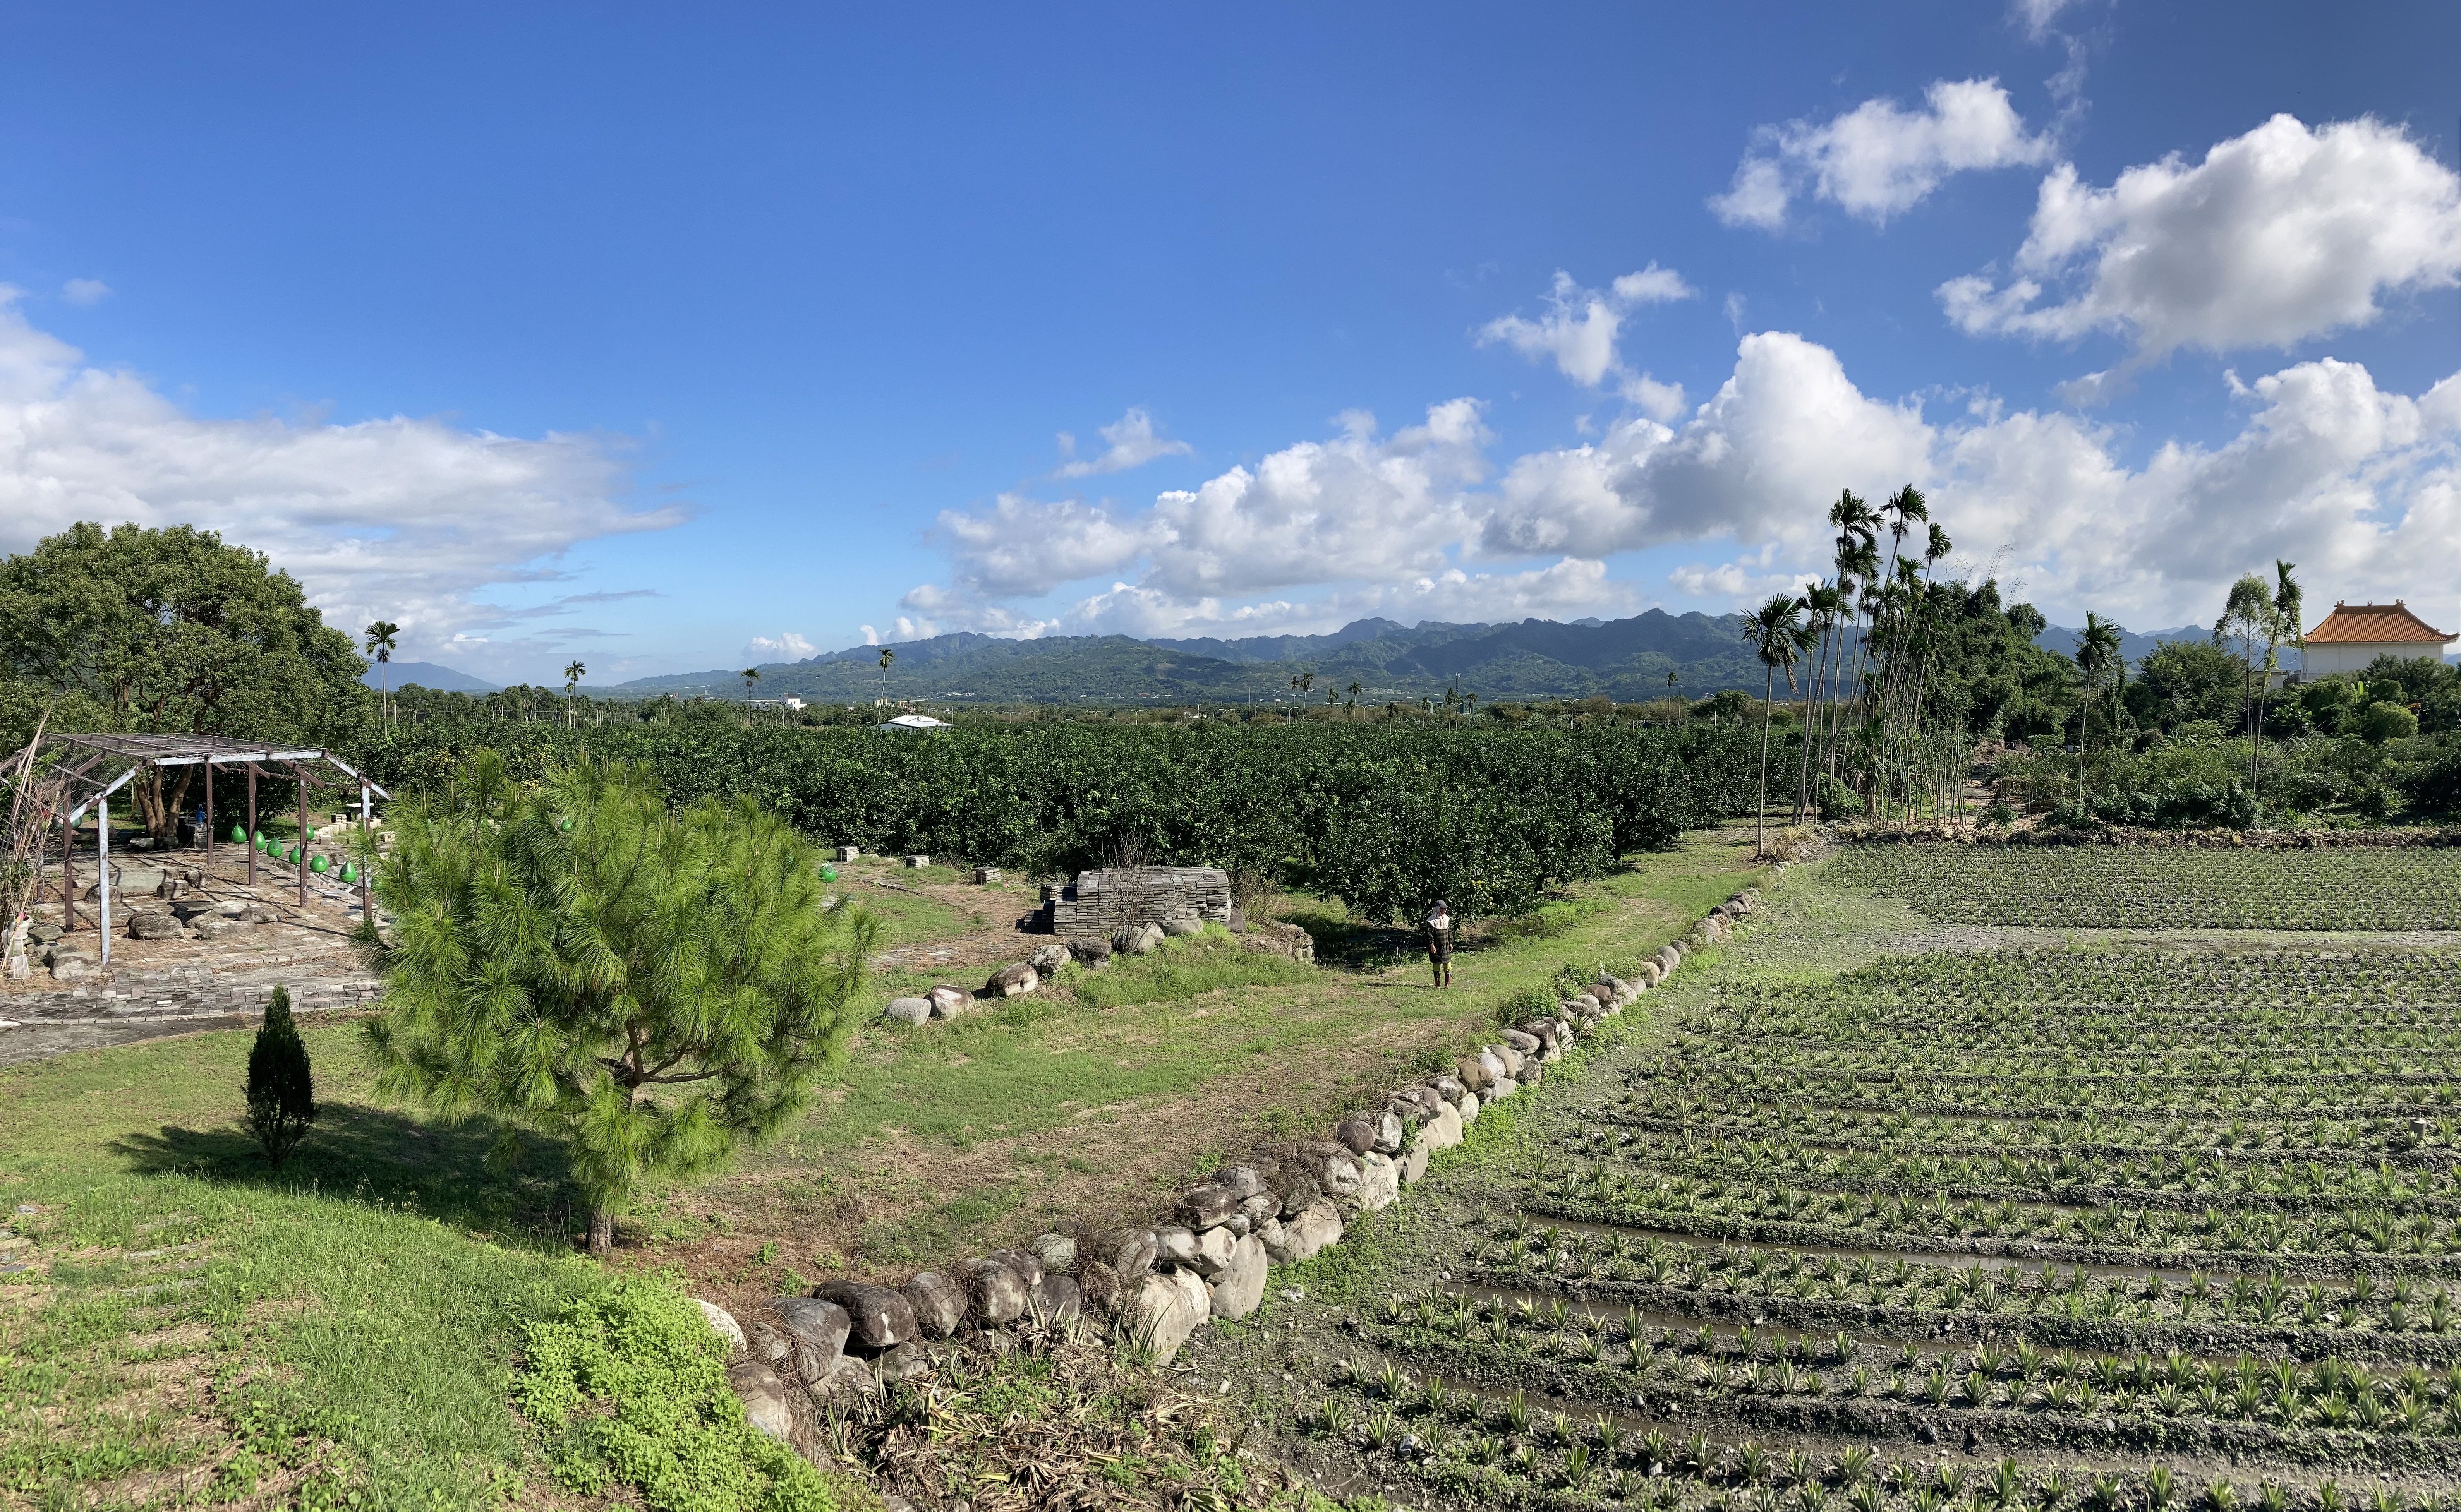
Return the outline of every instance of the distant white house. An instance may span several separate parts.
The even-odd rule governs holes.
[[[950,724],[928,715],[910,713],[894,716],[875,727],[888,731],[930,732],[952,728]]]
[[[2309,676],[2362,671],[2379,656],[2388,655],[2404,659],[2441,658],[2447,647],[2461,636],[2430,628],[2397,598],[2391,605],[2350,605],[2339,601],[2331,613],[2306,635],[2302,668]]]

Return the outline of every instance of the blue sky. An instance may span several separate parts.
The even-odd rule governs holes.
[[[17,8],[0,68],[0,539],[11,550],[76,517],[199,522],[272,552],[347,628],[381,613],[408,627],[403,652],[503,680],[551,680],[577,654],[598,682],[953,628],[1204,634],[1329,628],[1353,617],[1489,619],[1733,607],[1824,566],[1827,501],[1920,481],[1970,566],[1997,565],[2061,620],[2096,608],[2139,628],[2211,619],[2232,576],[2289,555],[2317,600],[2400,596],[2461,628],[2461,382],[2460,194],[2453,178],[2461,9],[2032,2],[2023,6],[1466,8],[810,10],[742,8]]]

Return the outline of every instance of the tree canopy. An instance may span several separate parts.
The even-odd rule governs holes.
[[[372,947],[385,986],[384,1012],[365,1032],[383,1089],[450,1116],[485,1115],[505,1120],[506,1145],[525,1126],[565,1142],[573,1178],[590,1205],[592,1249],[609,1247],[614,1210],[649,1177],[693,1177],[718,1165],[738,1143],[769,1139],[803,1106],[814,1075],[842,1055],[875,925],[859,906],[824,907],[817,856],[785,821],[744,797],[675,805],[645,768],[582,759],[531,789],[513,782],[495,754],[482,752],[431,792],[394,809],[398,840],[376,891],[397,921],[392,942]]]
[[[12,747],[30,736],[38,712],[52,708],[51,729],[122,733],[215,734],[320,745],[338,745],[365,726],[373,695],[358,680],[366,668],[348,635],[326,625],[290,575],[271,569],[265,554],[225,543],[210,530],[80,523],[0,563],[0,737]],[[160,832],[188,802],[191,769],[176,769],[167,793],[149,782],[137,795],[150,827]]]

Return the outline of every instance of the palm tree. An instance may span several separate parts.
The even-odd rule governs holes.
[[[1744,621],[1743,633],[1745,643],[1765,666],[1764,725],[1760,767],[1760,795],[1757,813],[1756,856],[1766,856],[1766,823],[1767,752],[1775,673],[1784,667],[1791,691],[1795,688],[1793,670],[1798,655],[1812,644],[1811,633],[1801,616],[1807,604],[1800,598],[1779,593]]]
[[[2269,628],[2266,665],[2268,677],[2275,665],[2279,645],[2286,643],[2302,650],[2303,668],[2303,591],[2293,577],[2296,564],[2276,559],[2277,586],[2273,600],[2273,621]],[[2258,761],[2252,765],[2251,799],[2260,796],[2260,737],[2268,688],[2258,689]]]
[[[2115,672],[2125,678],[2118,628],[2109,622],[2104,621],[2093,611],[2088,611],[2086,627],[2078,638],[2073,657],[2080,672],[2082,688],[2078,756],[2080,799],[2086,794],[2086,761],[2088,735],[2088,717],[2102,683]]]
[[[1880,518],[1865,501],[1850,490],[1842,490],[1839,498],[1829,509],[1828,520],[1834,531],[1838,583],[1841,592],[1854,595],[1845,607],[1847,627],[1854,627],[1871,604],[1871,583],[1878,568],[1876,543]],[[1837,671],[1840,692],[1830,697],[1831,718],[1826,740],[1829,767],[1832,777],[1845,701],[1845,648],[1841,638]],[[1855,679],[1859,683],[1863,658],[1870,637],[1857,637]]]
[[[1803,820],[1809,799],[1809,778],[1813,743],[1811,733],[1819,718],[1823,684],[1827,674],[1828,661],[1837,616],[1846,600],[1842,583],[1816,584],[1805,592],[1805,604],[1810,614],[1810,626],[1819,638],[1814,675],[1807,703],[1802,752],[1795,806],[1795,822]]]
[[[2243,671],[2243,706],[2257,712],[2251,729],[2251,781],[2252,797],[2260,762],[2261,718],[2261,688],[2273,672],[2279,635],[2275,590],[2269,590],[2261,577],[2250,572],[2234,583],[2212,636],[2217,647],[2236,642],[2236,655]],[[2264,648],[2260,659],[2257,651],[2259,643]]]
[[[1363,691],[1361,683],[1355,679],[1348,684],[1347,691],[1348,694],[1355,699]]]
[[[388,721],[390,721],[389,663],[400,628],[392,622],[378,620],[370,624],[364,631],[366,650],[374,658],[380,668],[380,700]]]
[[[894,650],[884,646],[877,663],[884,672],[884,683],[895,656]]]
[[[738,674],[742,678],[748,695],[761,676],[758,667],[747,667]]]
[[[565,672],[568,705],[568,713],[573,712],[572,703],[579,680],[586,675],[586,666],[578,658],[567,665]]]

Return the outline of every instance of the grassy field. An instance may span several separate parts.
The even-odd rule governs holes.
[[[587,1502],[557,1484],[543,1443],[505,1406],[524,1331],[607,1291],[609,1272],[572,1254],[577,1215],[554,1148],[531,1140],[509,1169],[485,1164],[493,1127],[439,1124],[376,1097],[347,1023],[307,1024],[322,1112],[310,1139],[276,1175],[238,1126],[248,1035],[204,1033],[0,1071],[0,1205],[14,1229],[0,1249],[0,1508],[203,1503],[450,1507]],[[1175,942],[1166,954],[1062,977],[1048,993],[925,1029],[871,1022],[807,1118],[785,1139],[707,1185],[660,1191],[621,1225],[620,1270],[677,1272],[701,1294],[745,1297],[841,1270],[889,1272],[1031,1232],[1054,1217],[1138,1206],[1211,1153],[1275,1129],[1321,1126],[1344,1100],[1491,1026],[1501,1005],[1558,974],[1645,954],[1749,878],[1748,843],[1704,835],[1550,905],[1543,916],[1466,941],[1451,992],[1434,991],[1403,936],[1353,926],[1303,899],[1291,906],[1327,937],[1327,967],[1308,969],[1211,938]],[[1024,889],[963,890],[956,877],[857,867],[845,889],[884,917],[882,998],[946,976],[931,949],[1015,958],[1029,942],[1007,931]],[[1015,1383],[974,1382],[973,1395],[1023,1401],[1037,1391],[1031,1370]]]
[[[1500,1006],[1556,979],[1651,952],[1752,877],[1748,835],[1704,834],[1550,904],[1538,917],[1468,934],[1449,991],[1434,990],[1413,935],[1358,926],[1312,900],[1291,899],[1285,911],[1319,934],[1324,968],[1310,970],[1215,937],[1172,941],[1160,956],[1115,962],[1094,973],[1068,968],[1045,992],[921,1029],[888,1020],[862,1029],[846,1067],[794,1133],[719,1180],[659,1195],[633,1226],[643,1252],[683,1267],[719,1289],[916,1263],[961,1247],[1021,1239],[1070,1216],[1137,1210],[1218,1156],[1276,1133],[1327,1126],[1338,1109],[1492,1031]],[[882,978],[880,996],[914,990],[954,975],[902,968]],[[976,909],[1003,926],[1026,905],[1019,888]],[[1011,934],[996,947],[1014,960],[1033,939]]]
[[[1363,1248],[1320,1281],[1343,1306],[1280,1305],[1214,1343],[1191,1368],[1247,1392],[1290,1456],[1334,1489],[1385,1488],[1413,1504],[1945,1512],[2188,1512],[2444,1508],[2461,1485],[2461,970],[2450,943],[2389,931],[2416,923],[2344,855],[2143,852],[2118,859],[1943,848],[1849,856],[1778,888],[1754,931],[1689,970],[1581,1053],[1485,1160],[1450,1162],[1404,1203],[1411,1241]],[[1991,919],[2031,920],[2030,898],[2101,931],[2086,946],[1999,938],[1965,902],[1980,896]],[[2436,893],[2461,879],[2461,858],[2433,852],[2391,871]],[[2143,899],[2181,900],[2196,933],[2110,926],[2168,916]],[[2261,921],[2263,931],[2215,929],[2216,917]]]

